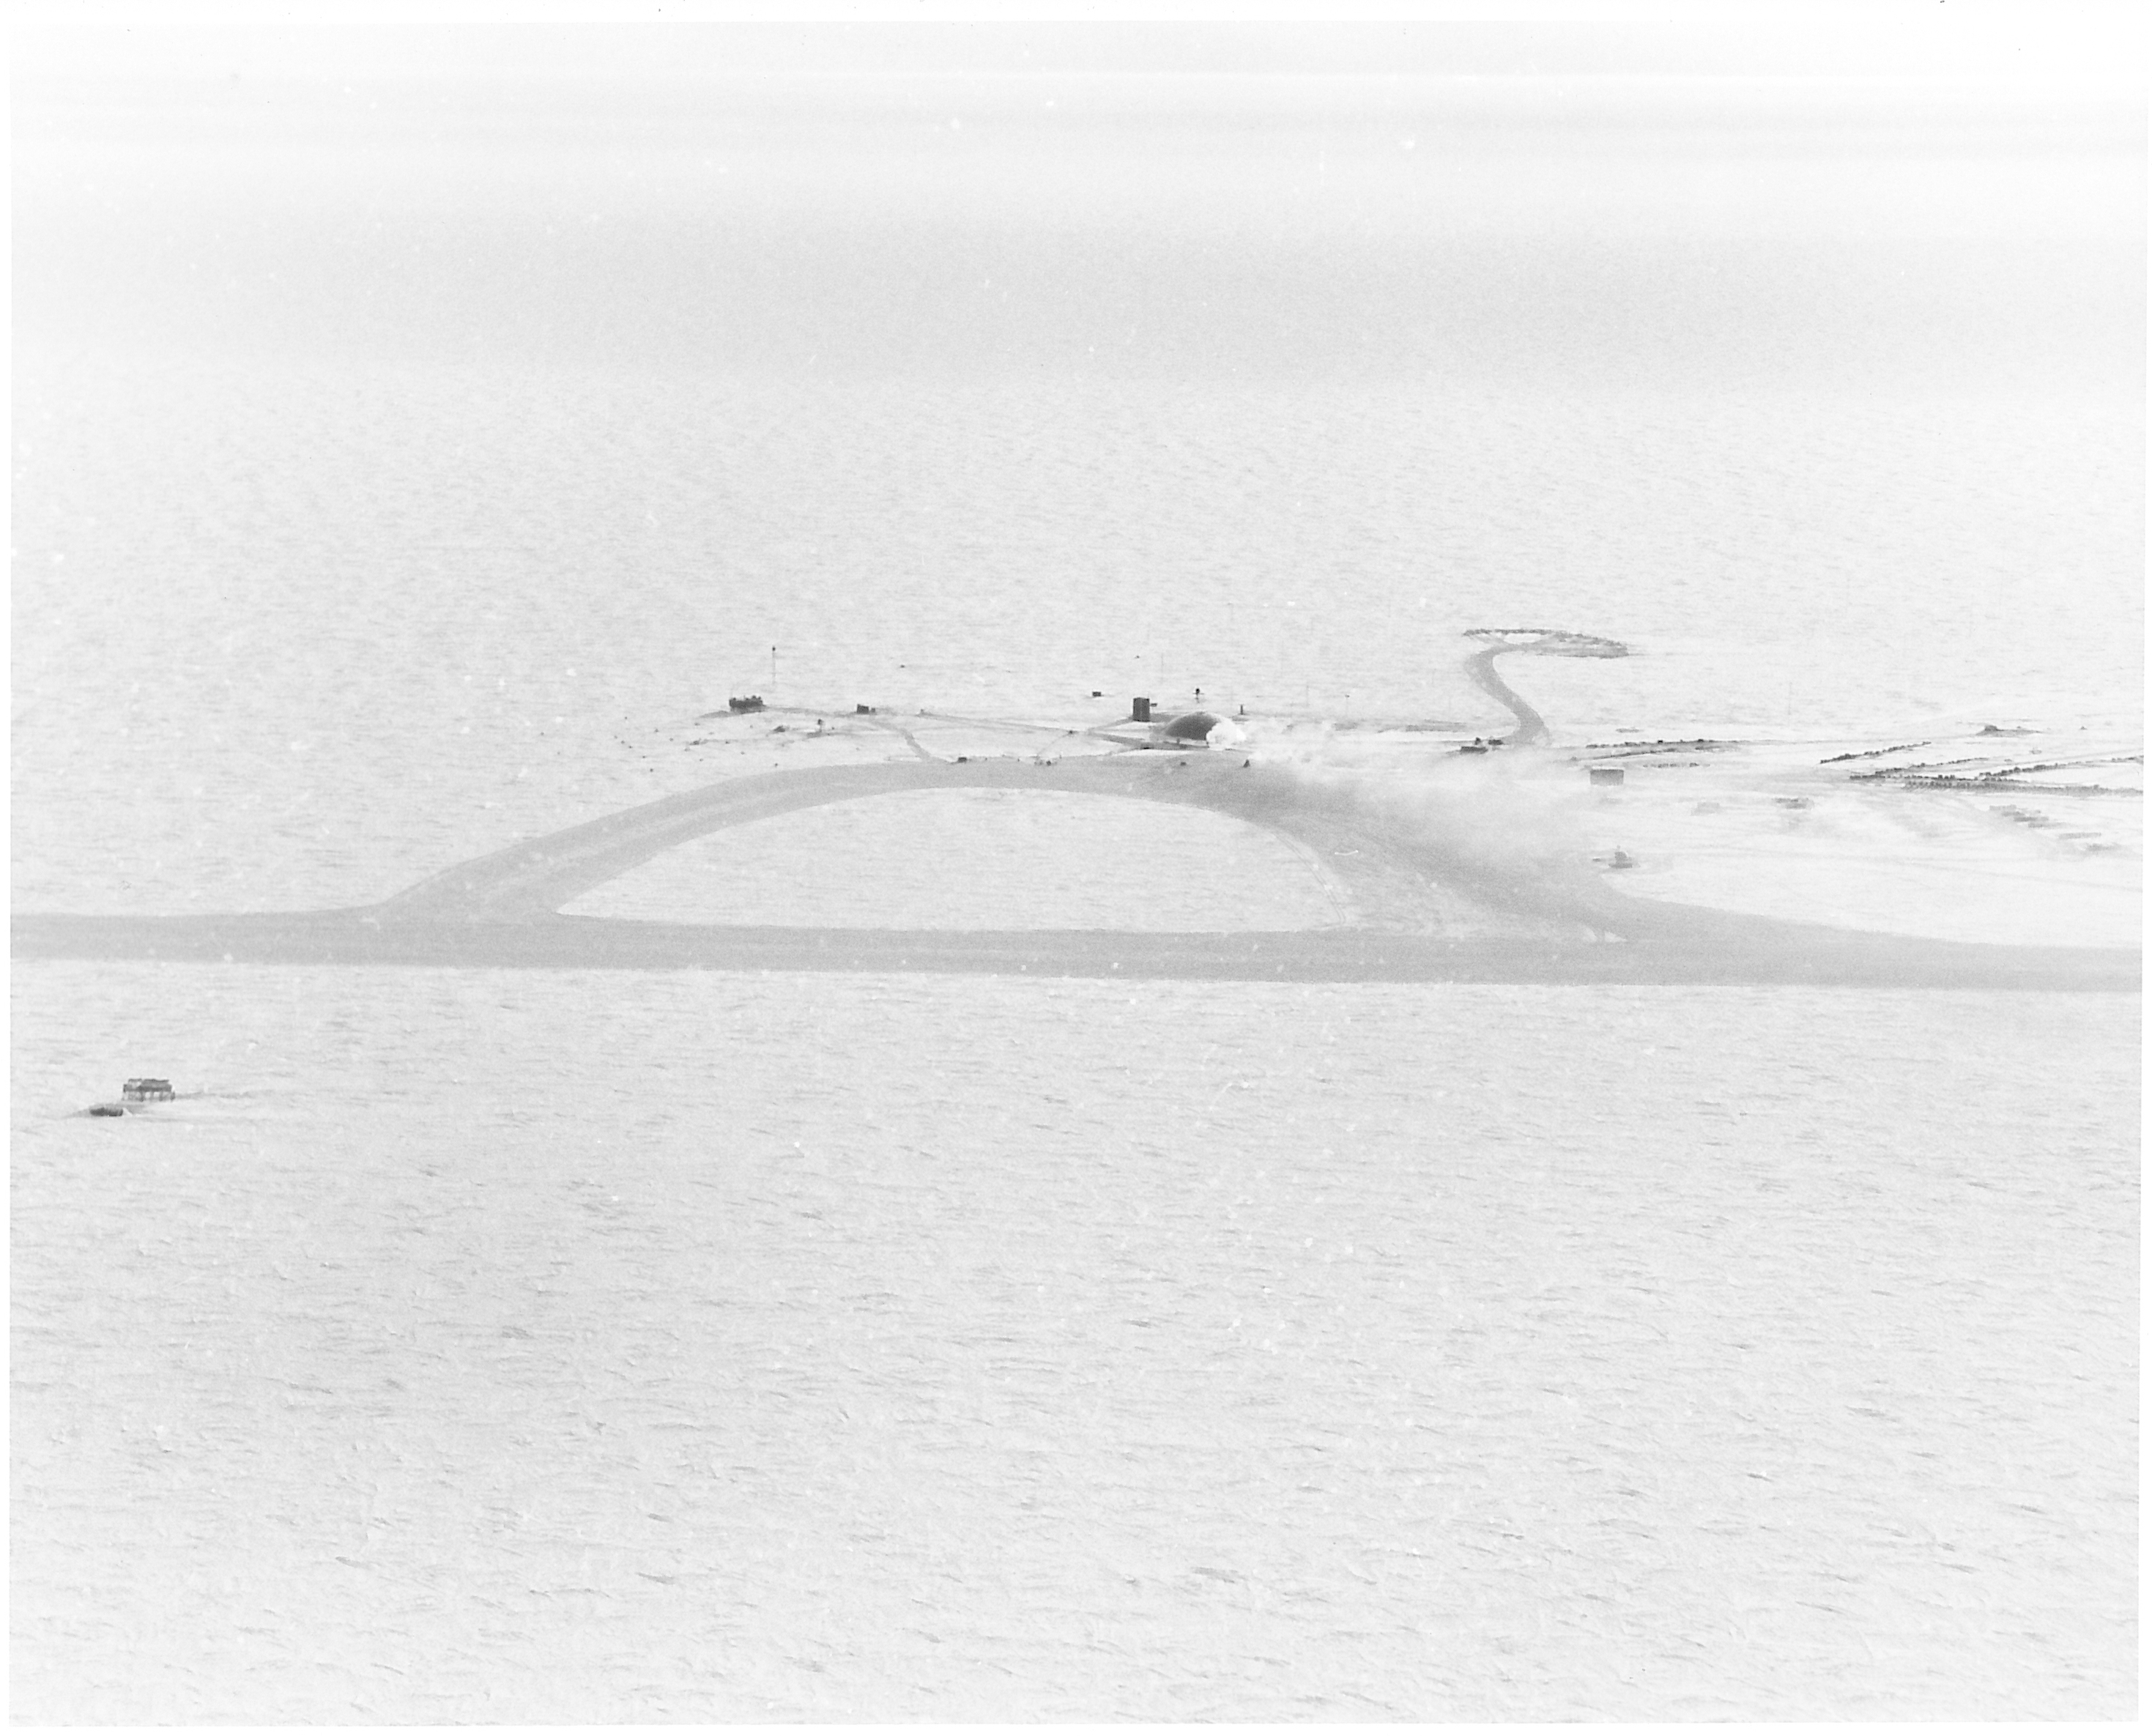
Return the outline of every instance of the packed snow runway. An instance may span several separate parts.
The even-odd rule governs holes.
[[[1498,761],[1422,760],[1408,769],[1330,752],[1311,760],[1227,751],[1134,751],[1112,733],[1030,727],[1054,747],[1013,754],[989,724],[956,723],[995,742],[1001,752],[936,756],[905,729],[907,754],[869,759],[887,724],[833,733],[817,719],[823,763],[741,774],[449,868],[378,906],[257,916],[137,918],[17,916],[13,930],[18,956],[195,958],[214,961],[911,970],[1294,980],[1809,982],[1982,987],[2129,988],[2137,979],[2138,957],[2124,947],[2003,946],[1839,926],[1779,915],[1626,896],[1583,859],[1576,835],[1550,822],[1549,786],[1572,767],[1564,759],[1511,746]],[[1201,809],[1288,839],[1316,864],[1354,920],[1237,934],[907,929],[856,919],[835,930],[721,921],[622,920],[591,894],[698,839],[836,804],[949,791],[1025,792]],[[897,845],[845,865],[863,906],[892,875],[942,871]],[[1153,868],[1164,875],[1204,873],[1205,864],[1165,851]],[[1008,816],[983,813],[980,849],[992,852],[991,823]],[[724,883],[722,862],[698,870],[708,886]],[[1634,751],[1643,769],[1670,757]]]
[[[832,722],[804,711],[696,720],[684,745],[715,781],[458,865],[371,907],[246,916],[15,918],[29,1165],[17,1185],[19,1419],[115,1410],[92,1438],[25,1437],[18,1578],[48,1633],[18,1693],[81,1718],[667,1720],[891,1718],[1277,1719],[2107,1716],[2129,1567],[2128,1099],[2138,957],[2127,945],[1980,944],[1998,913],[1940,896],[1973,874],[2078,895],[2136,872],[2099,832],[2050,836],[2005,754],[2014,800],[1897,786],[1932,749],[1716,741],[1474,751],[1427,730],[1250,729],[1245,752],[1163,749],[1138,728],[936,716]],[[67,1114],[86,1022],[190,1078],[249,1084],[104,1120]],[[2003,933],[2127,940],[2095,899],[2042,930],[2021,893]],[[1896,902],[1865,895],[1849,835],[1898,866]],[[193,1572],[183,1605],[114,1591]],[[200,1574],[236,1535],[245,1572]],[[73,1232],[74,1195],[112,1202]]]
[[[1913,33],[1843,32],[1795,68],[1744,31],[1499,26],[876,30],[104,33],[56,56],[16,32],[10,1708],[54,1725],[2126,1720],[2137,1712],[2144,124],[2130,59],[1924,58],[1913,38],[1991,31],[1951,3]]]

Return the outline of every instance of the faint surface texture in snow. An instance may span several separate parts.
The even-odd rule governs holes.
[[[562,907],[567,914],[665,921],[810,926],[986,929],[1048,927],[1195,931],[1329,927],[1353,917],[1351,902],[1312,856],[1276,835],[1221,815],[1139,802],[1030,791],[946,791],[906,794],[830,806],[718,834],[663,854]]]
[[[2134,715],[2139,674],[2136,414],[2097,398],[1977,420],[1952,402],[1796,394],[1754,409],[1600,395],[1511,401],[1445,380],[1190,393],[1138,380],[1017,388],[935,379],[860,383],[839,399],[765,383],[484,368],[50,364],[32,353],[18,373],[18,603],[15,840],[18,896],[28,907],[123,911],[307,907],[381,898],[445,864],[700,781],[693,754],[652,730],[749,691],[805,706],[915,705],[1004,716],[1106,690],[1113,698],[1197,685],[1249,704],[1507,724],[1461,673],[1462,628],[1520,617],[1602,627],[1646,647],[1625,661],[1537,659],[1513,674],[1564,739],[1770,730],[1823,738],[1954,718]]]
[[[465,860],[726,778],[913,748],[728,721],[733,694],[850,719],[1052,718],[1048,737],[942,722],[921,754],[1026,754],[1151,698],[1227,710],[1283,758],[1316,717],[1390,724],[1401,773],[1310,749],[1307,783],[1437,826],[1467,785],[1515,795],[1474,848],[1626,855],[1635,893],[1970,940],[2126,941],[2139,799],[1853,787],[1827,755],[2027,724],[2045,759],[2141,752],[2143,98],[1951,82],[1549,74],[1551,27],[1509,66],[1370,59],[1362,75],[1093,71],[764,77],[684,33],[640,63],[612,36],[428,37],[404,70],[277,72],[274,33],[141,78],[18,63],[13,827],[17,908],[104,914],[306,910],[383,899]],[[2134,1711],[2136,1005],[2124,997],[1171,983],[24,962],[15,972],[13,1710],[25,1722],[2125,1718]],[[1079,849],[1052,799],[941,797],[751,825],[653,861],[576,909],[736,921],[1320,926],[1336,901],[1304,856],[1210,815],[1092,810]],[[1602,740],[1738,735],[1745,759],[1510,779],[1439,739],[1510,724],[1461,670],[1462,631],[1512,622],[1613,635],[1635,657],[1505,662],[1566,754]],[[214,1093],[124,1120],[65,1119],[140,1073]]]
[[[2113,997],[1378,987],[1241,988],[957,979],[32,966],[16,975],[16,1715],[39,1721],[637,1721],[649,1719],[1896,1719],[2126,1718],[2134,1667],[2134,1021]],[[152,1119],[53,1121],[152,1054],[177,1076],[238,1089]]]

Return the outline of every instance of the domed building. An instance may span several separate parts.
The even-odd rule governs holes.
[[[1206,710],[1195,710],[1180,714],[1162,725],[1158,732],[1161,743],[1190,746],[1221,747],[1233,744],[1245,739],[1245,732],[1229,720]]]

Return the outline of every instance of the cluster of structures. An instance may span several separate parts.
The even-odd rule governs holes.
[[[1153,699],[1139,695],[1132,700],[1130,721],[1152,725],[1153,735],[1150,745],[1175,747],[1229,745],[1243,739],[1244,732],[1230,720],[1206,709],[1193,709],[1165,719],[1155,718]]]
[[[162,1078],[135,1077],[125,1079],[119,1100],[95,1104],[82,1113],[95,1118],[118,1118],[148,1104],[174,1101],[176,1094],[170,1080]]]

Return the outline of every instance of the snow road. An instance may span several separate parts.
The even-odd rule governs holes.
[[[1876,935],[1684,904],[1622,897],[1580,862],[1463,820],[1388,807],[1361,787],[1226,754],[1187,753],[828,765],[731,779],[548,835],[452,868],[375,906],[338,911],[194,917],[15,916],[12,933],[16,956],[507,966],[883,970],[1225,979],[1772,983],[2127,990],[2137,985],[2139,955],[2121,948],[2001,947]],[[892,792],[969,788],[1078,792],[1205,807],[1286,834],[1317,853],[1362,909],[1363,926],[1263,934],[1163,935],[1080,930],[1027,933],[806,929],[632,922],[559,916],[561,906],[691,838],[799,810]],[[1434,915],[1462,898],[1483,915],[1478,931],[1462,937]]]

